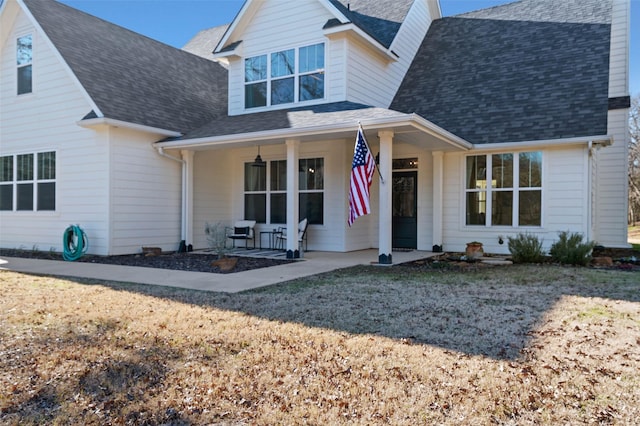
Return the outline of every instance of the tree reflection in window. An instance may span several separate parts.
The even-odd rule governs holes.
[[[17,39],[17,48],[16,52],[17,62],[17,93],[20,94],[32,93],[32,72],[33,50],[32,35],[26,35]]]

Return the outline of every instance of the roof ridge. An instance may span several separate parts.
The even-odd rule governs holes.
[[[458,14],[449,16],[450,17],[464,17],[465,15],[469,15],[474,14],[481,11],[484,12],[488,12],[494,9],[503,8],[503,7],[513,5],[513,4],[522,2],[524,0],[514,0],[514,1],[507,3],[502,4],[489,7],[476,9]]]

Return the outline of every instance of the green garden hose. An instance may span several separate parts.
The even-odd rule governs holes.
[[[88,246],[88,240],[86,235],[79,225],[71,225],[64,231],[63,238],[63,258],[68,261],[75,261],[81,258],[86,253]]]

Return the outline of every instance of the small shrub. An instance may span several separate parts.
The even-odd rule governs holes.
[[[207,222],[205,225],[205,233],[207,236],[207,240],[209,247],[217,253],[219,258],[221,259],[225,257],[227,251],[226,244],[226,230],[224,225],[220,222],[213,224]]]
[[[579,233],[570,233],[567,231],[559,232],[559,239],[550,247],[550,254],[553,260],[562,264],[578,265],[585,266],[591,261],[591,254],[595,244],[594,242],[583,242],[583,235]]]
[[[540,263],[543,259],[545,254],[542,248],[542,241],[537,236],[526,233],[521,233],[514,237],[508,237],[508,247],[514,263]]]

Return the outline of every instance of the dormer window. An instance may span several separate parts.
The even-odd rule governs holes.
[[[290,49],[245,59],[245,105],[247,109],[315,100],[324,98],[324,43],[294,49]]]
[[[33,92],[32,91],[32,63],[33,55],[32,34],[17,38],[17,94],[19,95]]]

